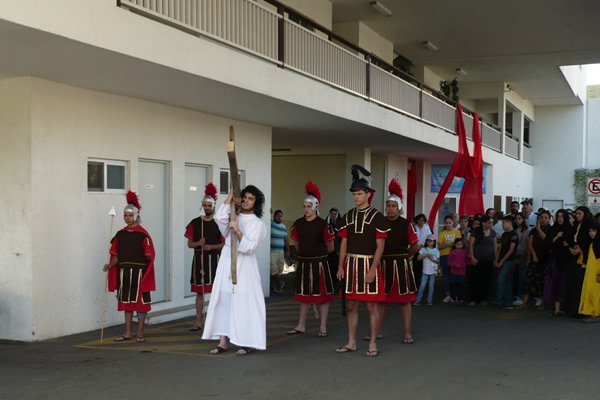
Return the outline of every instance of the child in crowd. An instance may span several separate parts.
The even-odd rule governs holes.
[[[423,261],[423,270],[421,278],[421,281],[416,300],[417,301],[413,304],[419,306],[426,286],[429,285],[428,297],[427,298],[428,305],[433,305],[433,297],[435,285],[435,280],[438,269],[438,265],[440,262],[440,253],[436,246],[436,239],[435,235],[430,235],[426,237],[425,246],[420,249],[418,257],[418,260]]]
[[[582,320],[585,322],[600,322],[600,237],[598,233],[600,226],[597,222],[596,224],[589,227],[589,236],[591,240],[589,248],[584,279],[582,289],[579,313],[588,316]]]
[[[450,270],[450,297],[451,295],[453,305],[463,305],[465,300],[467,252],[465,246],[465,242],[460,238],[456,238],[452,247],[452,249],[448,257],[448,263]]]
[[[511,271],[514,265],[516,250],[519,240],[518,234],[514,229],[514,217],[511,215],[505,215],[502,219],[502,226],[504,231],[501,237],[500,249],[494,263],[494,267],[499,269],[499,273],[497,282],[496,301],[496,305],[505,309],[513,309],[513,298],[511,276]]]
[[[451,301],[449,280],[450,276],[450,272],[447,260],[448,260],[448,256],[456,238],[463,238],[459,230],[455,228],[455,222],[451,215],[449,215],[444,218],[444,229],[439,232],[438,237],[438,247],[440,251],[440,265],[442,273],[442,282],[445,295],[443,302],[447,303]]]

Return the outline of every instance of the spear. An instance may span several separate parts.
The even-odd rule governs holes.
[[[108,297],[108,277],[109,273],[107,270],[105,273],[104,285],[103,304],[102,308],[100,324],[101,325],[100,344],[103,344],[104,329],[106,313],[107,309]],[[110,216],[109,235],[109,244],[112,239],[113,235],[113,228],[114,218],[116,215],[116,211],[114,206],[112,206],[108,214]],[[109,251],[107,264],[110,264],[111,255]]]

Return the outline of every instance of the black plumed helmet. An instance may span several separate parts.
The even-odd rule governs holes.
[[[370,185],[370,179],[371,173],[359,164],[354,164],[351,166],[352,182],[351,186],[349,190],[353,192],[360,190],[363,190],[367,192],[376,192]]]

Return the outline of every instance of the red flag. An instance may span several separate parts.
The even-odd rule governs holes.
[[[463,214],[472,215],[477,212],[483,212],[482,188],[482,184],[477,185],[477,180],[482,183],[482,171],[481,136],[479,131],[478,118],[477,114],[474,114],[473,138],[475,146],[475,157],[471,158],[468,149],[461,105],[457,102],[456,113],[456,127],[459,143],[457,154],[451,167],[434,202],[428,218],[430,226],[433,230],[437,213],[441,204],[445,197],[454,177],[461,177],[465,178],[465,183],[462,188],[459,209],[459,214]],[[463,191],[465,194],[463,199]]]
[[[461,190],[459,210],[459,215],[474,215],[478,213],[484,213],[483,192],[483,172],[482,145],[479,120],[477,113],[473,113],[473,127],[472,134],[474,146],[474,156],[470,159],[471,163],[472,177],[465,176],[465,181]]]

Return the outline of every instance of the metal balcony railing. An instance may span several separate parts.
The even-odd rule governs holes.
[[[533,165],[533,155],[530,147],[524,144],[523,149],[523,162],[527,163],[528,164]]]
[[[512,138],[507,136],[506,138],[505,145],[506,145],[505,154],[509,156],[518,160],[519,158],[519,142],[516,140]]]
[[[403,114],[456,134],[455,103],[438,92],[378,58],[275,0],[264,0],[274,7],[273,10],[249,0],[117,0],[117,5],[134,12],[196,35],[201,35],[242,50],[269,61],[283,68],[290,69]],[[498,152],[502,152],[502,134],[485,123],[481,123],[482,142],[485,146]],[[472,118],[467,109],[463,114],[468,139],[472,137]],[[507,139],[507,155],[519,159],[517,142],[515,157],[513,144]]]

